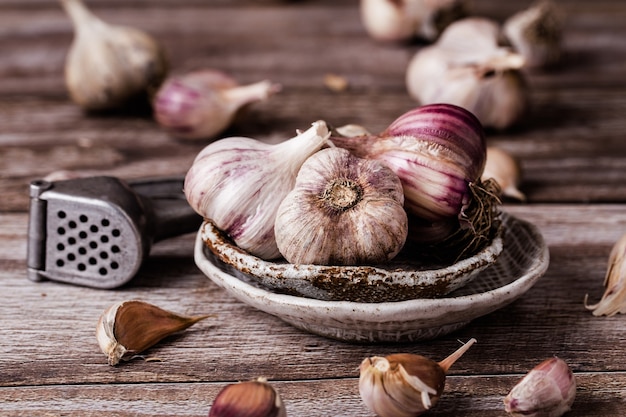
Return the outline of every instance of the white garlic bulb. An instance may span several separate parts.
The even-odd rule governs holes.
[[[403,207],[404,197],[402,185],[398,176],[381,162],[357,158],[342,148],[328,148],[315,153],[303,164],[298,174],[294,188],[279,205],[275,223],[275,232],[277,244],[281,254],[292,264],[344,265],[357,265],[383,263],[395,257],[402,248],[406,240],[408,227],[406,213]]]
[[[154,98],[154,113],[156,121],[171,135],[176,138],[189,140],[202,139],[212,139],[231,125],[239,111],[248,104],[266,99],[278,91],[281,87],[266,80],[247,85],[239,85],[235,79],[220,71],[209,69],[195,71],[166,79]]]
[[[65,79],[68,91],[73,101],[87,110],[103,110],[122,107],[135,97],[147,96],[154,93],[164,79],[167,73],[167,62],[164,51],[157,41],[144,32],[134,28],[108,24],[90,12],[80,0],[60,0],[65,10],[72,20],[75,31],[75,36],[67,56],[65,68]]]
[[[520,70],[524,64],[524,57],[498,44],[500,28],[496,22],[485,18],[473,17],[459,20],[450,25],[435,44],[419,50],[411,60],[406,70],[406,83],[409,94],[422,104],[447,103],[462,107],[473,113],[485,127],[504,129],[520,121],[527,111],[529,102],[525,78]]]
[[[612,316],[619,313],[626,314],[626,234],[623,234],[617,242],[613,246],[609,255],[608,265],[604,281],[605,291],[600,301],[592,305],[587,304],[587,295],[585,298],[585,307],[593,312],[593,316]]]
[[[297,173],[306,159],[325,145],[330,134],[324,121],[314,122],[311,128],[286,141],[272,145],[251,138],[231,137],[218,140],[205,147],[196,157],[185,178],[184,192],[191,207],[202,216],[213,221],[218,228],[229,235],[238,247],[260,258],[268,260],[280,257],[274,234],[274,224],[279,204],[293,187]]]
[[[431,41],[437,38],[447,25],[466,14],[464,1],[460,0],[361,0],[360,7],[362,23],[370,36],[374,39],[382,41],[406,41],[415,38],[420,38]]]
[[[551,1],[543,0],[526,9],[515,14],[506,20],[503,25],[503,33],[514,49],[525,57],[527,67],[547,67],[555,64],[560,60],[562,53],[562,26],[561,17],[556,7]]]

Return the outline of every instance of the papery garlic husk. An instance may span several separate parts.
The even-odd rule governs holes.
[[[192,208],[203,217],[212,220],[219,229],[228,234],[238,247],[253,255],[267,260],[280,257],[274,233],[274,224],[279,204],[295,184],[295,178],[301,166],[309,156],[321,149],[326,143],[330,134],[325,122],[317,121],[307,130],[290,139],[278,144],[268,144],[251,138],[233,137],[218,140],[205,147],[197,156],[185,178],[184,190],[187,200]]]
[[[525,78],[520,70],[524,64],[524,57],[498,44],[500,28],[496,22],[485,18],[474,17],[458,20],[450,25],[435,44],[419,50],[410,61],[406,73],[406,83],[409,94],[423,105],[435,103],[450,103],[465,108],[476,116],[485,128],[505,129],[519,122],[527,112],[529,107],[529,100]]]
[[[275,224],[276,242],[281,253],[291,264],[340,265],[369,265],[387,262],[395,257],[403,247],[407,236],[407,216],[403,207],[404,197],[402,185],[397,175],[380,161],[357,158],[344,149],[334,147],[322,150],[311,156],[302,166],[298,174],[294,188],[284,199],[278,209]]]
[[[361,0],[360,4],[361,20],[367,32],[374,40],[394,42],[406,41],[418,38],[431,41],[437,38],[444,29],[452,22],[467,15],[465,1],[457,0]]]
[[[65,70],[65,79],[68,91],[72,100],[86,110],[104,110],[124,107],[130,101],[143,96],[147,98],[156,91],[167,75],[168,65],[164,50],[156,40],[146,33],[135,28],[108,24],[89,11],[81,0],[60,0],[65,10],[73,22],[75,33],[74,39],[66,59]]]
[[[209,69],[204,69],[177,76],[172,76],[166,79],[154,98],[153,105],[155,119],[170,135],[178,139],[192,140],[203,139],[212,139],[231,126],[241,109],[254,102],[263,101],[280,90],[280,86],[267,80],[247,85],[239,85],[235,79],[220,71]]]
[[[516,417],[559,417],[571,409],[576,393],[576,380],[570,368],[562,359],[555,357],[544,361],[531,370],[509,393],[504,400],[505,411]]]
[[[485,181],[491,178],[497,183],[500,189],[500,193],[504,196],[522,201],[526,201],[526,197],[518,188],[521,182],[522,174],[520,163],[515,157],[503,149],[495,146],[489,146],[487,149],[487,155],[486,164],[482,176],[482,180]]]
[[[591,305],[587,304],[587,295],[584,302],[587,309],[592,310],[593,316],[612,316],[618,313],[626,314],[626,234],[624,234],[612,247],[609,257],[608,266],[604,282],[605,291],[601,299],[598,303]]]
[[[415,417],[425,412],[437,403],[443,392],[445,385],[446,374],[452,364],[466,352],[477,340],[471,339],[449,357],[439,363],[420,355],[403,353],[380,357],[374,356],[363,360],[360,367],[359,391],[362,399],[369,409],[381,417]]]
[[[562,55],[562,46],[563,28],[562,19],[555,4],[550,1],[541,0],[530,7],[513,15],[503,23],[503,33],[514,49],[524,57],[527,67],[536,68],[548,67],[559,62]]]
[[[107,357],[109,365],[115,366],[123,359],[125,360],[144,351],[153,346],[166,337],[183,330],[208,317],[210,315],[194,316],[186,316],[177,314],[148,303],[137,300],[130,300],[117,303],[106,309],[99,319],[96,330],[96,335],[99,346]]]
[[[265,378],[257,378],[256,380],[246,381],[228,385],[219,392],[212,405],[208,417],[286,417],[286,410],[281,398],[277,391],[269,384]]]

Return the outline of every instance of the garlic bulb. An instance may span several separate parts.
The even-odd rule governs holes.
[[[238,247],[256,256],[266,260],[280,257],[274,234],[274,224],[279,204],[293,187],[297,173],[306,159],[325,145],[330,134],[324,121],[313,122],[312,127],[293,138],[278,144],[270,145],[251,138],[233,137],[221,139],[206,146],[196,157],[185,178],[184,189],[187,200],[193,209],[204,217],[212,220],[218,228],[229,235]]]
[[[113,366],[118,364],[121,359],[126,359],[151,347],[167,336],[185,329],[208,317],[209,315],[188,317],[167,311],[146,302],[134,300],[118,302],[106,309],[99,319],[96,331],[96,335],[99,346],[108,359],[108,363]]]
[[[554,357],[544,361],[531,370],[510,392],[504,400],[505,411],[516,417],[559,417],[571,409],[576,393],[576,380],[568,365],[561,359]]]
[[[89,11],[80,0],[59,0],[72,21],[75,31],[75,36],[67,57],[65,68],[65,81],[72,100],[86,110],[105,110],[124,106],[131,100],[146,94],[153,94],[167,75],[167,62],[164,51],[157,41],[147,34],[135,28],[107,24]]]
[[[520,70],[524,64],[524,57],[498,45],[500,28],[497,23],[485,18],[472,17],[459,20],[449,26],[434,45],[420,49],[411,60],[406,70],[406,83],[409,94],[422,104],[447,103],[458,105],[473,113],[485,127],[504,129],[520,121],[526,113],[529,105],[526,81]]]
[[[232,124],[238,112],[245,106],[254,102],[264,100],[279,90],[280,86],[266,80],[249,85],[241,86],[231,77],[219,71],[209,69],[196,71],[179,76],[168,77],[157,93],[153,103],[155,119],[167,131],[174,137],[180,139],[211,139],[222,132]]]
[[[360,0],[361,20],[367,32],[372,38],[382,41],[406,41],[415,38],[420,38],[431,41],[437,38],[444,28],[453,21],[462,17],[466,14],[464,1],[460,0]]]
[[[607,270],[604,283],[605,291],[601,299],[598,303],[591,305],[587,305],[587,295],[585,298],[585,307],[593,312],[593,316],[612,316],[618,313],[626,314],[626,233],[613,245],[610,253]]]
[[[562,23],[557,8],[551,1],[542,0],[527,9],[517,13],[506,20],[503,25],[503,33],[514,49],[523,56],[528,67],[547,67],[555,64],[560,60],[562,53]]]
[[[276,242],[281,253],[291,264],[346,265],[358,265],[382,263],[394,258],[404,245],[407,234],[407,216],[403,206],[404,196],[401,182],[393,171],[378,161],[357,158],[344,149],[328,148],[315,153],[303,164],[298,174],[294,189],[287,195],[278,208],[275,224]]]
[[[437,221],[458,216],[471,197],[469,184],[478,181],[483,171],[486,159],[486,145],[484,132],[480,123],[473,115],[463,108],[447,104],[435,104],[412,109],[399,117],[379,135],[363,134],[349,137],[345,136],[334,136],[330,139],[335,145],[347,149],[359,157],[380,160],[388,166],[399,176],[404,188],[406,210],[410,213],[426,220]]]
[[[499,187],[502,195],[516,199],[521,201],[525,201],[526,197],[518,188],[521,181],[521,167],[516,158],[501,148],[491,146],[487,148],[487,155],[486,164],[482,176],[482,180],[485,181],[491,178],[495,180]]]
[[[402,353],[390,355],[386,357],[373,357],[364,359],[360,366],[359,391],[362,399],[369,409],[381,417],[415,417],[425,412],[435,405],[443,393],[447,371],[477,340],[471,339],[443,361],[437,362],[419,355]]]
[[[209,417],[286,417],[286,410],[281,398],[277,391],[269,384],[265,378],[257,378],[256,380],[246,381],[228,385],[219,392],[212,405],[209,413]]]

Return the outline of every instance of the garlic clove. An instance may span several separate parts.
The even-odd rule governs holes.
[[[117,365],[119,361],[140,353],[153,346],[164,338],[172,334],[183,330],[208,317],[208,315],[190,317],[176,314],[145,302],[136,300],[118,302],[106,309],[99,319],[96,331],[96,337],[99,345],[104,354],[107,355],[109,365]]]
[[[168,68],[164,50],[158,42],[145,32],[134,28],[108,24],[92,13],[81,0],[59,0],[74,25],[75,36],[67,56],[65,67],[65,81],[71,99],[86,110],[104,110],[122,107],[135,98],[149,95],[154,93],[166,76]]]
[[[518,160],[506,151],[497,147],[491,146],[487,148],[487,157],[485,166],[481,179],[485,181],[491,178],[495,180],[501,191],[502,195],[522,201],[526,201],[526,196],[517,188],[521,182],[522,173],[520,164]]]
[[[269,144],[251,138],[231,137],[218,140],[206,146],[196,157],[185,178],[184,193],[191,207],[202,216],[213,221],[216,226],[230,237],[239,248],[253,255],[266,260],[280,257],[275,237],[274,226],[278,206],[294,186],[297,173],[308,157],[316,152],[326,144],[330,133],[325,122],[319,121],[312,124],[310,128],[283,142],[275,144]]]
[[[269,384],[265,378],[257,378],[256,380],[246,381],[228,385],[220,391],[214,401],[209,412],[209,417],[286,417],[286,411],[281,398],[276,390]]]
[[[514,49],[525,58],[526,66],[533,68],[546,67],[556,64],[560,60],[562,53],[562,19],[556,5],[550,1],[541,0],[528,8],[515,14],[506,20],[503,25],[503,33]]]
[[[231,125],[242,108],[252,103],[265,100],[280,90],[280,85],[274,84],[267,80],[247,85],[240,85],[231,77],[226,74],[216,70],[206,69],[168,78],[157,92],[153,102],[155,120],[170,134],[177,139],[195,140],[202,139],[212,139]]]
[[[588,310],[592,310],[593,316],[612,316],[618,313],[626,314],[626,234],[624,234],[612,247],[609,257],[608,266],[604,281],[605,291],[601,299],[598,303],[591,305],[587,304],[587,295],[585,298],[585,306]]]
[[[505,411],[515,417],[559,417],[570,410],[575,398],[576,390],[576,380],[568,365],[561,359],[555,357],[544,361],[538,365],[525,376],[510,392],[504,399]]]
[[[392,42],[407,41],[416,38],[420,38],[431,41],[437,38],[444,28],[452,22],[466,15],[465,2],[460,0],[361,0],[360,5],[361,19],[364,27],[369,35],[374,39],[381,41]]]
[[[439,363],[419,355],[402,353],[381,357],[376,356],[364,359],[360,366],[359,391],[362,399],[369,409],[381,417],[414,417],[423,413],[435,405],[442,394],[445,386],[446,373],[455,361],[459,359],[477,340],[471,339],[451,355]]]
[[[275,233],[278,248],[288,262],[295,264],[338,265],[369,265],[387,262],[397,255],[405,243],[408,229],[406,213],[403,206],[404,198],[402,183],[393,171],[379,161],[357,158],[345,149],[335,147],[321,150],[309,157],[299,170],[294,187],[281,203],[276,214]]]
[[[505,129],[519,122],[527,112],[529,107],[529,100],[526,81],[521,71],[525,61],[522,56],[498,44],[500,28],[496,22],[485,18],[474,17],[458,20],[450,25],[435,44],[421,49],[412,58],[407,67],[405,81],[409,94],[423,105],[438,103],[448,103],[463,107],[478,117],[483,126],[499,129]]]

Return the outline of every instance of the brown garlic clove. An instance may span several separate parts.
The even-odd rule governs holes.
[[[410,354],[395,354],[384,357],[372,357],[364,359],[360,366],[359,390],[362,399],[368,408],[381,417],[414,417],[423,413],[435,405],[444,390],[446,374],[449,369],[477,340],[471,339],[451,355],[438,363],[420,355]]]
[[[68,91],[73,101],[87,110],[104,110],[122,107],[135,98],[153,94],[164,79],[168,70],[168,65],[164,50],[158,42],[146,33],[135,28],[108,24],[90,12],[81,0],[60,0],[63,7],[71,19],[75,29],[75,37],[68,53],[65,68],[65,78]]]
[[[587,305],[587,295],[584,302],[587,309],[592,310],[593,316],[612,316],[618,313],[622,314],[626,313],[626,233],[613,245],[609,257],[608,266],[604,283],[605,291],[601,299],[598,303],[591,305]]]
[[[185,329],[210,316],[208,315],[190,317],[179,315],[142,301],[131,300],[117,303],[106,309],[99,319],[96,331],[97,340],[102,351],[107,356],[109,365],[117,365],[119,361],[140,353],[153,346],[165,337]]]
[[[212,405],[208,417],[286,417],[286,411],[282,401],[277,391],[269,384],[265,378],[259,378],[255,380],[242,382],[229,385],[222,389],[215,399]]]
[[[526,201],[526,196],[517,188],[521,182],[522,173],[519,161],[506,151],[500,148],[491,146],[487,148],[487,157],[485,166],[481,179],[485,181],[491,178],[499,185],[502,195],[522,201]]]
[[[561,359],[555,357],[544,361],[531,370],[509,393],[504,400],[505,411],[516,417],[559,417],[570,410],[575,398],[576,390],[576,380],[568,365]]]

